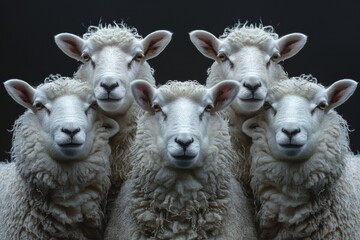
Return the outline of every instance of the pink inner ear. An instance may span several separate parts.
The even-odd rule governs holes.
[[[140,93],[140,98],[143,102],[145,104],[150,106],[150,102],[149,100],[147,91],[145,87],[140,86],[138,89],[138,90],[141,94]]]
[[[156,38],[151,41],[150,40],[149,47],[145,53],[145,56],[153,53],[160,47],[155,44],[163,39],[161,38],[163,37],[159,37],[157,38]]]
[[[227,93],[230,91],[231,91],[232,88],[228,87],[224,87],[222,90],[222,94]]]
[[[12,87],[14,88],[17,93],[17,94],[22,100],[23,101],[27,103],[31,103],[31,99],[29,97],[25,88],[21,86],[16,86]]]
[[[211,52],[216,53],[216,51],[212,46],[212,45],[211,41],[206,38],[204,38],[200,36],[200,37],[197,38],[201,41],[201,45],[204,50],[208,52]]]
[[[69,48],[70,51],[75,54],[79,56],[82,54],[79,50],[75,43],[74,42],[70,40],[66,39],[64,39],[63,42],[65,42]]]
[[[299,41],[297,40],[291,40],[293,41],[289,41],[286,45],[281,53],[283,55],[284,55],[290,52],[291,50],[290,46]]]
[[[342,86],[344,87],[339,87],[334,93],[330,100],[330,104],[332,104],[338,102],[343,95],[343,92],[346,91],[347,87],[348,88],[347,86]]]

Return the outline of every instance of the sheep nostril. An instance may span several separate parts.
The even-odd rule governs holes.
[[[109,93],[114,89],[119,86],[119,83],[115,82],[117,83],[108,84],[101,82],[100,85],[102,87]]]
[[[243,83],[243,86],[248,89],[252,92],[256,91],[260,86],[261,88],[261,83],[256,83],[254,84],[246,83],[247,82]]]
[[[292,129],[287,129],[283,128],[280,130],[290,138],[301,132],[300,128]]]
[[[190,144],[194,142],[194,139],[192,138],[183,139],[175,138],[175,140],[174,141],[179,144],[182,148],[186,149]]]
[[[73,129],[63,128],[60,130],[71,137],[71,138],[79,132],[80,132],[80,128]]]

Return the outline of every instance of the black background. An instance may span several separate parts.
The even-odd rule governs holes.
[[[261,22],[265,25],[272,25],[280,36],[294,32],[300,32],[308,35],[308,42],[300,53],[285,62],[284,67],[291,77],[305,73],[317,77],[318,81],[326,85],[343,78],[350,78],[360,82],[359,60],[360,54],[360,4],[359,0],[325,1],[280,1],[266,0],[228,1],[224,0],[212,1],[195,1],[119,0],[115,1],[105,0],[92,1],[76,0],[35,0],[13,0],[0,2],[0,78],[2,82],[14,78],[22,79],[34,85],[41,83],[49,74],[58,73],[65,76],[71,76],[78,67],[78,63],[61,52],[55,44],[53,38],[57,33],[68,32],[82,36],[90,25],[98,25],[99,22],[108,23],[125,21],[129,26],[134,26],[143,37],[156,30],[165,29],[174,33],[172,40],[166,49],[156,58],[149,60],[149,64],[155,69],[155,77],[158,82],[164,82],[171,79],[182,80],[194,79],[204,83],[206,76],[206,71],[213,61],[200,54],[192,44],[188,36],[189,32],[196,29],[206,30],[217,36],[221,35],[226,27],[234,25],[237,21],[253,23]],[[16,104],[5,91],[4,87],[0,85],[1,135],[0,159],[9,159],[11,136],[9,131],[14,121],[25,109]],[[348,122],[353,131],[350,135],[352,148],[356,153],[360,148],[360,118],[358,114],[360,99],[360,89],[358,89],[348,102],[336,109]]]

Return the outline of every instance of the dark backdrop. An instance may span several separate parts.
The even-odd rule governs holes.
[[[0,78],[3,82],[12,78],[19,78],[36,85],[40,83],[51,73],[59,73],[65,76],[71,76],[78,67],[78,63],[61,52],[54,43],[53,36],[61,32],[69,32],[82,36],[89,25],[96,25],[100,22],[107,23],[125,21],[128,25],[136,27],[143,37],[155,30],[164,29],[174,32],[173,39],[163,53],[148,62],[155,70],[155,78],[159,83],[171,79],[182,80],[193,79],[203,82],[206,78],[206,70],[212,62],[200,54],[189,40],[188,33],[196,29],[204,29],[218,36],[222,34],[225,27],[234,25],[238,20],[253,23],[261,22],[265,25],[273,25],[280,36],[293,32],[300,32],[308,35],[308,42],[299,54],[285,62],[284,67],[290,76],[306,73],[317,77],[319,82],[328,85],[339,79],[350,78],[360,82],[359,60],[360,52],[360,2],[356,0],[301,1],[247,0],[229,1],[225,0],[211,1],[193,1],[123,0],[112,1],[108,0],[95,1],[85,0],[38,0],[34,1],[24,0],[13,0],[0,2]],[[9,159],[11,136],[9,131],[14,121],[25,109],[18,105],[5,93],[4,86],[0,86],[1,134],[0,159]],[[344,116],[353,131],[350,135],[352,149],[357,152],[360,148],[360,118],[358,114],[360,95],[359,88],[346,104],[338,108],[338,112]]]

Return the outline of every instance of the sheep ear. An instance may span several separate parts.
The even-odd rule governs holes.
[[[144,80],[134,80],[130,85],[131,91],[136,102],[140,107],[146,111],[153,111],[152,102],[156,90],[151,84]]]
[[[213,106],[214,106],[211,112],[216,112],[222,110],[232,103],[232,102],[235,98],[239,92],[240,86],[238,82],[234,80],[224,80],[209,89],[209,91],[210,95],[213,100]]]
[[[108,130],[110,135],[109,137],[111,137],[115,135],[119,130],[119,125],[116,121],[111,118],[104,116],[102,116],[103,122],[103,127],[104,127]]]
[[[253,134],[255,128],[259,126],[258,124],[257,117],[252,117],[254,118],[251,118],[245,121],[242,126],[242,130],[245,134],[251,138],[252,138]]]
[[[155,57],[161,53],[169,43],[170,42],[172,37],[172,33],[168,31],[164,30],[160,30],[153,32],[146,36],[141,42],[143,46],[144,52],[145,60],[148,60]]]
[[[81,57],[83,49],[85,44],[83,39],[73,34],[67,33],[60,33],[55,36],[55,42],[60,49],[67,55],[72,58],[76,59],[76,60],[84,62],[83,58]]]
[[[33,103],[34,96],[35,92],[35,89],[26,82],[22,80],[16,79],[10,79],[12,80],[7,80],[4,84],[5,88],[8,93],[15,101],[16,102],[22,106],[29,109],[34,110]]]
[[[328,98],[328,106],[325,111],[328,111],[339,106],[349,99],[349,97],[353,94],[357,87],[357,82],[353,80],[347,79],[342,79],[344,80],[339,80],[334,83],[329,87],[326,90],[326,91]]]
[[[303,34],[299,33],[293,33],[284,36],[277,40],[277,42],[279,49],[280,57],[275,61],[278,62],[288,59],[295,55],[303,48],[306,43],[307,39],[307,36]]]
[[[217,38],[212,34],[206,31],[202,30],[196,30],[189,33],[190,37],[190,39],[197,49],[205,56],[211,59],[216,60],[218,59],[217,54],[218,56],[218,51],[220,43],[220,40]]]

